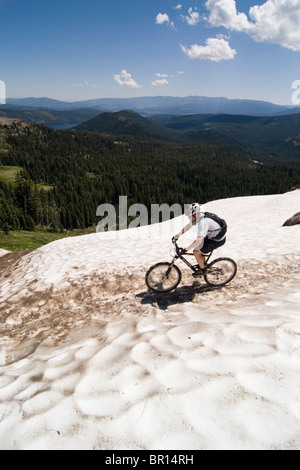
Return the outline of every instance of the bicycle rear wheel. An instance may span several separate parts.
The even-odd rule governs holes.
[[[153,265],[147,272],[145,278],[146,283],[149,289],[155,292],[169,292],[177,287],[181,280],[181,271],[177,266],[167,262],[163,262]]]
[[[223,286],[228,283],[233,279],[236,274],[237,270],[237,266],[234,260],[227,258],[218,258],[210,263],[207,267],[207,269],[204,275],[204,278],[207,284],[211,286]]]

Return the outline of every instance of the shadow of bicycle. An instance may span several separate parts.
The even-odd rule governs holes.
[[[182,286],[173,291],[164,293],[156,293],[149,290],[138,294],[137,293],[136,297],[141,299],[141,304],[144,305],[150,304],[151,305],[162,310],[167,310],[171,306],[178,304],[182,304],[188,302],[192,302],[197,294],[201,294],[213,291],[218,290],[222,287],[213,287],[206,285],[201,285],[200,287],[198,283],[190,286]]]

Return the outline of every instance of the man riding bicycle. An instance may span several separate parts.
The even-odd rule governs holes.
[[[226,224],[224,220],[225,227],[212,218],[213,214],[207,213],[201,213],[199,203],[194,203],[189,206],[185,212],[185,214],[191,221],[182,229],[180,233],[174,236],[174,240],[178,240],[180,236],[190,230],[195,225],[197,237],[195,241],[186,248],[183,252],[193,250],[193,253],[197,261],[199,268],[199,276],[205,273],[205,259],[204,254],[210,253],[213,250],[225,244],[226,240]]]

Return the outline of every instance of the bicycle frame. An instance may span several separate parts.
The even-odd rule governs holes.
[[[174,243],[173,241],[176,250],[176,254],[173,259],[171,263],[171,265],[174,265],[177,259],[181,259],[191,270],[195,272],[197,270],[184,256],[184,255],[179,252],[180,249],[177,244],[175,240]],[[205,257],[205,263],[206,265],[212,255],[213,251],[211,251],[211,252],[207,254],[203,254]],[[186,256],[195,256],[193,255],[195,254],[187,252],[189,253],[185,253]]]

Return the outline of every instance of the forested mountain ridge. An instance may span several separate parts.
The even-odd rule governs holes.
[[[177,140],[181,140],[177,132],[165,126],[161,125],[154,120],[142,116],[134,111],[128,110],[125,110],[113,113],[107,112],[101,114],[75,127],[76,130],[85,130],[93,132],[99,132],[105,134],[117,136],[130,136],[137,139],[148,140]]]
[[[114,113],[103,113],[79,125],[76,129],[104,133],[116,136],[131,136],[138,139],[151,140],[165,140],[188,144],[200,142],[215,142],[239,147],[252,154],[254,159],[270,160],[270,159],[300,165],[300,113],[291,115],[264,117],[255,116],[219,114],[207,115],[202,114],[177,116],[162,115],[145,118],[132,111],[123,111]]]
[[[168,109],[167,103],[181,103],[182,112],[187,109],[184,104],[193,102],[192,97],[188,97],[180,99],[170,98],[149,97],[144,99],[116,100],[97,100],[86,102],[87,108],[79,108],[79,103],[68,103],[72,109],[59,110],[48,108],[36,108],[9,104],[0,106],[0,117],[14,118],[58,128],[74,127],[118,136],[122,135],[131,136],[138,139],[164,141],[164,140],[184,143],[209,142],[217,142],[229,145],[237,146],[252,154],[253,159],[270,159],[300,165],[300,113],[296,113],[297,109],[289,108],[286,115],[282,109],[282,115],[261,116],[252,114],[225,114],[217,111],[221,109],[261,111],[266,103],[241,100],[209,99],[202,97],[194,97],[202,110],[215,109],[215,114],[187,114],[175,115],[165,114],[161,115],[139,114],[135,111],[104,112],[99,107],[99,102],[103,103],[103,107],[113,107],[112,103],[120,103],[145,106],[152,104],[158,113],[161,105],[165,102],[164,114]],[[59,107],[59,102],[45,99],[20,100],[20,102],[32,104],[40,104]],[[269,107],[269,112],[279,111],[278,107],[267,103]]]
[[[203,132],[214,132],[227,137],[240,144],[247,151],[251,151],[258,158],[265,158],[270,157],[276,160],[300,165],[300,113],[279,116],[270,116],[266,117],[243,115],[230,115],[226,114],[208,115],[168,116],[164,115],[151,117],[160,125],[176,131],[187,139],[196,141]]]
[[[10,166],[18,170],[13,184],[0,178],[0,229],[5,230],[21,229],[34,230],[35,226],[50,227],[54,230],[85,228],[96,224],[96,208],[103,203],[110,203],[117,207],[120,195],[128,195],[128,204],[141,203],[150,209],[151,204],[185,204],[195,200],[202,203],[215,199],[245,195],[278,193],[287,191],[300,182],[300,169],[276,164],[259,165],[254,163],[249,155],[237,148],[216,142],[187,144],[149,140],[139,140],[130,136],[117,138],[113,136],[92,132],[73,130],[58,131],[38,125],[11,122],[0,126],[0,172]]]

